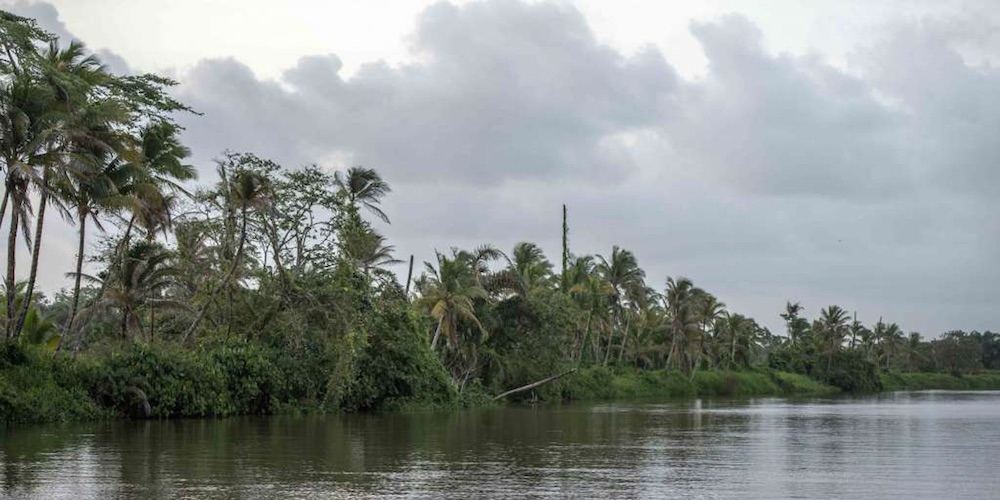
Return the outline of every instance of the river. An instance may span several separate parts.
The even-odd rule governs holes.
[[[688,400],[668,402],[643,401],[406,414],[238,418],[214,420],[132,421],[0,428],[0,498],[86,499],[185,498],[251,499],[393,497],[470,498],[544,497],[690,498],[915,499],[1000,498],[1000,392],[931,392],[889,393],[861,398]]]

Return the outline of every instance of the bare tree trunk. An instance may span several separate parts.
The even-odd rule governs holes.
[[[629,330],[630,322],[629,320],[626,320],[625,327],[619,353],[618,359],[618,363],[621,363],[625,349]]]

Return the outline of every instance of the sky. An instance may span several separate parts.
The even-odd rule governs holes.
[[[781,333],[784,302],[800,301],[810,316],[835,303],[870,323],[882,318],[931,337],[952,329],[1000,330],[1000,139],[1000,4],[990,1],[738,1],[424,1],[62,0],[39,2],[0,0],[1,8],[32,17],[60,37],[81,39],[117,72],[157,72],[178,80],[176,95],[203,115],[180,117],[195,165],[210,180],[213,158],[226,149],[253,152],[292,167],[315,163],[333,171],[357,164],[376,168],[394,189],[384,203],[393,224],[380,226],[402,259],[431,260],[436,250],[490,243],[508,251],[518,241],[538,242],[555,262],[560,254],[561,204],[568,204],[571,252],[608,255],[615,244],[635,252],[651,286],[662,290],[667,276],[686,276],[738,311]],[[43,291],[67,287],[75,246],[72,226],[55,222],[48,227],[40,281]]]

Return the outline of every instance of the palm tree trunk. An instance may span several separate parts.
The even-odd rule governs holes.
[[[31,299],[36,281],[45,216],[46,208],[48,203],[49,193],[48,169],[46,169],[42,183],[42,190],[40,198],[38,213],[36,219],[36,226],[31,255],[31,262],[24,303],[18,316],[14,333],[14,339],[20,335],[26,317],[31,305]]]
[[[439,340],[442,329],[444,319],[443,315],[439,320],[438,324],[436,328],[435,333],[432,339],[431,346],[432,351],[435,351]]]
[[[626,320],[625,327],[619,353],[618,359],[618,363],[622,362],[624,351],[625,353],[626,341],[628,336],[629,328],[629,320]]]
[[[676,348],[677,338],[677,332],[673,331],[671,334],[671,343],[666,362],[666,366],[669,370],[671,368]]]
[[[78,248],[75,272],[73,296],[71,310],[67,326],[62,339],[66,339],[72,334],[79,303],[79,298],[80,294],[82,266],[84,258],[86,227],[86,212],[82,210],[78,210],[78,216],[80,223]],[[63,342],[61,339],[56,352],[62,349]]]
[[[11,338],[13,330],[14,316],[16,305],[15,265],[17,232],[19,223],[18,212],[17,207],[13,207],[11,211],[11,225],[9,229],[7,251],[7,271],[5,281],[5,290],[7,302],[6,307],[7,322],[5,328],[5,338]]]
[[[232,264],[229,270],[222,280],[211,293],[203,306],[183,337],[183,342],[186,342],[198,327],[205,316],[209,307],[214,301],[219,292],[226,286],[235,274],[241,262],[245,246],[247,225],[246,208],[244,207],[241,214],[241,226],[238,247]]]

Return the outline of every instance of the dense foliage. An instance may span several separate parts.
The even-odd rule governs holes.
[[[572,399],[629,395],[745,394],[827,390],[874,391],[883,388],[884,374],[902,371],[946,372],[957,376],[1000,367],[1000,335],[951,332],[929,343],[889,322],[863,326],[837,305],[825,308],[810,322],[798,304],[787,304],[787,331],[776,335],[681,276],[651,283],[633,253],[616,245],[603,255],[575,255],[570,249],[564,207],[562,264],[557,271],[538,246],[525,241],[507,252],[489,245],[441,252],[414,278],[412,263],[403,283],[386,267],[400,263],[376,226],[391,223],[380,202],[392,189],[375,170],[360,166],[338,171],[314,165],[291,169],[250,153],[223,152],[215,163],[214,182],[198,184],[172,116],[193,111],[168,96],[172,81],[154,75],[114,76],[78,43],[63,47],[29,20],[0,11],[0,163],[5,185],[0,217],[7,230],[6,269],[0,317],[0,417],[15,421],[120,415],[143,417],[208,416],[318,410],[359,410],[477,403],[495,395],[578,367],[577,374],[510,398]],[[54,212],[77,225],[78,251],[72,262],[45,262],[46,269],[64,265],[73,286],[47,299],[36,287],[45,222]],[[88,255],[88,229],[100,231],[100,244]],[[29,262],[18,262],[18,244],[26,245]]]

